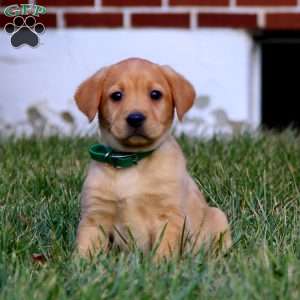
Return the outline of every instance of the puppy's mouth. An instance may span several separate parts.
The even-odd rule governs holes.
[[[133,128],[122,123],[121,124],[117,123],[113,125],[111,124],[105,127],[103,126],[104,122],[99,124],[104,138],[110,146],[117,149],[121,149],[123,151],[136,151],[148,149],[155,145],[160,138],[162,134],[159,126],[148,127],[142,126],[137,128]]]
[[[128,133],[126,137],[122,139],[121,138],[121,143],[126,146],[132,146],[136,147],[145,146],[151,145],[154,142],[152,138],[151,138],[142,130],[135,130],[133,131]]]

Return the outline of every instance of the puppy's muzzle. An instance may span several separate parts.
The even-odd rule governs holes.
[[[136,129],[142,126],[146,119],[146,116],[143,114],[139,112],[133,112],[135,113],[130,113],[126,119],[127,122],[129,126]]]

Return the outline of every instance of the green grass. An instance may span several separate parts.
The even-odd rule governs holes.
[[[0,299],[189,299],[300,299],[300,138],[290,131],[281,134],[242,135],[231,140],[216,138],[205,141],[192,141],[182,137],[180,141],[188,161],[189,170],[206,196],[210,204],[221,208],[227,213],[232,227],[234,246],[225,257],[207,259],[200,253],[195,257],[187,254],[184,258],[154,265],[149,257],[143,257],[137,250],[130,254],[114,251],[108,255],[101,254],[91,262],[71,258],[79,215],[79,195],[89,159],[86,147],[96,140],[89,138],[63,138],[53,137],[45,139],[33,138],[0,140]],[[34,253],[44,254],[48,260],[43,264],[38,264],[31,258]]]

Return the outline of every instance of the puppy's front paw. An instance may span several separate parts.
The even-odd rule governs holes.
[[[108,251],[109,247],[109,238],[100,228],[96,226],[92,226],[88,223],[82,220],[79,225],[76,242],[76,252],[82,257],[91,257],[97,255],[101,251]]]
[[[170,248],[163,247],[159,247],[155,253],[154,257],[153,259],[155,263],[158,263],[164,260],[167,260],[171,258],[172,256],[172,250],[171,252]]]
[[[194,248],[197,250],[204,246],[204,249],[212,254],[223,253],[227,251],[231,247],[232,243],[230,229],[226,215],[220,209],[213,207],[207,207],[206,213],[204,221],[201,228],[200,235],[198,235],[198,247]]]
[[[175,235],[170,239],[164,238],[159,245],[155,253],[154,257],[154,261],[156,262],[160,262],[164,260],[168,260],[177,255],[178,255],[179,246],[179,242],[178,237],[177,239]]]

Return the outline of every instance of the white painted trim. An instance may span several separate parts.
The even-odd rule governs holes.
[[[192,11],[191,10],[190,17],[190,28],[191,30],[195,30],[198,29],[197,14],[196,12]]]
[[[204,7],[194,6],[187,7],[185,6],[179,6],[173,7],[174,6],[170,7],[125,7],[132,12],[141,13],[157,13],[161,12],[180,13],[188,13],[192,11],[199,13],[199,12],[224,13],[234,12],[237,13],[251,13],[266,12],[271,13],[275,12],[280,13],[300,13],[300,6],[296,7],[242,7],[238,6],[220,7],[202,6]],[[126,9],[122,7],[103,7],[85,6],[80,7],[48,7],[47,10],[48,13],[55,13],[59,10],[66,12],[90,13],[95,12],[106,12],[111,13],[122,12]]]
[[[65,27],[65,25],[64,14],[60,11],[58,11],[56,15],[57,21],[57,27],[60,29]]]
[[[169,0],[162,0],[161,3],[161,7],[162,11],[168,11],[169,9]],[[149,7],[149,9],[150,11],[152,7]]]
[[[253,48],[251,52],[249,72],[249,100],[248,105],[249,103],[248,110],[249,114],[248,119],[249,117],[249,123],[255,128],[259,127],[261,123],[261,116],[262,94],[261,90],[262,86],[261,77],[261,67],[262,63],[261,58],[262,60],[261,45],[253,43]]]
[[[131,15],[129,10],[128,9],[124,9],[123,14],[123,22],[124,26],[123,27],[127,29],[130,28],[131,28]]]
[[[94,5],[97,9],[98,8],[102,6],[102,0],[94,0]]]
[[[258,27],[260,28],[264,28],[266,24],[266,19],[265,15],[266,16],[264,12],[263,11],[259,11],[257,15]]]
[[[126,9],[130,9],[131,12],[144,13],[158,12],[183,13],[191,12],[192,11],[196,13],[202,12],[221,13],[230,13],[228,12],[237,13],[294,13],[300,13],[300,0],[298,0],[298,6],[293,7],[291,6],[277,6],[279,7],[257,6],[252,7],[244,6],[239,6],[235,5],[237,0],[230,0],[230,6],[213,7],[215,6],[188,6],[169,6],[169,0],[162,0],[162,6],[152,7],[147,6],[135,7],[102,7],[102,0],[94,0],[94,6],[75,6],[47,7],[47,13],[56,13],[57,11],[68,12],[88,13],[97,12],[105,12],[109,13],[122,12]],[[1,12],[5,9],[1,6],[0,10]],[[36,1],[33,0],[28,0],[32,3]]]

